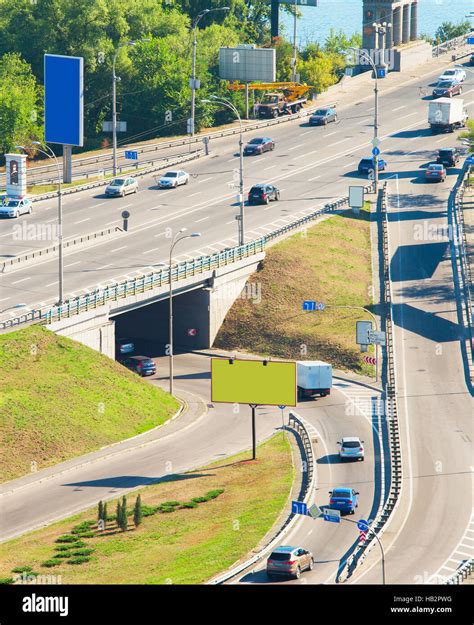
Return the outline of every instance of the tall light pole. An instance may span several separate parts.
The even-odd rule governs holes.
[[[173,380],[174,376],[173,365],[173,305],[172,270],[172,256],[174,248],[178,242],[179,242],[187,238],[201,237],[201,233],[195,232],[180,237],[179,235],[186,231],[186,228],[181,228],[174,236],[172,240],[172,244],[170,248],[169,265],[169,343],[168,347],[169,351],[169,391],[172,396],[173,394]]]
[[[294,18],[293,41],[293,53],[292,66],[293,64],[292,73],[292,81],[296,83],[297,72],[296,74],[297,56],[297,0],[294,0],[294,4],[293,8],[294,14]]]
[[[58,240],[59,280],[58,305],[61,306],[64,300],[64,290],[63,286],[64,278],[63,251],[62,211],[62,198],[61,175],[61,171],[58,159],[53,151],[49,146],[38,141],[33,141],[32,143],[38,151],[45,155],[49,158],[54,159],[57,169],[58,183]],[[25,146],[14,146],[19,149],[26,151]]]
[[[206,9],[200,12],[196,17],[192,27],[193,33],[192,65],[192,70],[191,87],[192,91],[190,127],[188,131],[193,137],[195,133],[195,96],[197,80],[196,79],[196,67],[197,45],[197,27],[203,16],[214,11],[226,11],[230,10],[230,7],[218,7],[211,9]]]
[[[116,176],[117,172],[117,123],[116,90],[116,83],[121,79],[116,74],[116,63],[117,57],[121,49],[128,46],[134,46],[141,42],[146,42],[150,39],[141,39],[137,41],[128,41],[118,47],[115,52],[113,59],[113,90],[112,99],[113,97],[112,106],[112,122],[113,144],[113,175]]]
[[[212,100],[202,100],[203,103],[220,104],[232,110],[238,119],[240,127],[239,144],[239,203],[240,207],[239,222],[239,245],[244,245],[245,232],[244,227],[244,183],[243,160],[243,130],[241,117],[237,109],[233,104],[233,103],[226,99],[211,95]]]
[[[361,58],[366,60],[372,67],[374,74],[375,81],[374,92],[375,98],[374,121],[374,132],[373,147],[377,148],[373,156],[374,168],[374,191],[377,195],[379,183],[378,153],[378,147],[379,141],[378,137],[379,127],[379,98],[378,96],[379,92],[377,70],[376,66],[374,62],[366,51],[358,49],[354,47],[350,47],[349,49],[359,54]]]

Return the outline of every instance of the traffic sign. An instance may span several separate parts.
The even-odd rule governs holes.
[[[138,160],[138,152],[133,150],[131,151],[125,151],[125,158],[131,160]]]
[[[323,514],[323,520],[331,522],[340,523],[341,518],[341,514],[339,510],[334,510],[329,508],[325,508]]]
[[[468,37],[467,40],[467,44],[470,45],[474,45],[474,37]]]
[[[366,532],[361,531],[360,533],[359,540],[359,544],[360,546],[364,544],[366,540],[367,536]]]
[[[367,532],[369,528],[369,524],[367,520],[363,519],[360,519],[357,523],[357,525],[358,529],[362,532]]]
[[[284,405],[279,405],[278,408],[282,410],[283,410],[287,407]]]
[[[365,356],[363,359],[363,360],[366,364],[373,365],[375,366],[377,362],[376,358],[371,356]]]
[[[295,514],[307,515],[307,504],[303,502],[296,501],[292,501],[292,513]]]
[[[375,147],[372,149],[372,153],[374,156],[378,156],[380,153],[380,149],[377,147]]]
[[[374,137],[371,143],[374,147],[378,147],[380,145],[381,141],[378,137]]]
[[[196,336],[197,334],[197,329],[193,328],[191,328],[187,330],[187,335],[190,336]]]
[[[381,331],[370,331],[369,330],[368,335],[369,344],[377,344],[384,345],[386,341],[386,337],[385,332]]]
[[[470,155],[466,160],[465,163],[467,165],[474,165],[474,155]]]
[[[315,504],[313,504],[308,510],[308,514],[314,519],[318,518],[323,515],[323,513],[319,507]]]
[[[307,300],[303,302],[302,310],[309,311],[323,310],[325,309],[325,305],[324,303],[311,300]]]
[[[360,345],[365,345],[369,344],[368,334],[372,329],[372,321],[356,321],[356,343]]]

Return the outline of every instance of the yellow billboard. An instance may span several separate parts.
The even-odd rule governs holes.
[[[211,358],[211,402],[237,403],[260,405],[271,405],[296,406],[296,362],[271,361],[225,358]]]

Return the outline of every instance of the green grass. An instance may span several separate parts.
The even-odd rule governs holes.
[[[161,504],[171,500],[184,502],[199,498],[208,499],[189,509],[175,507],[174,512],[162,513],[157,509],[153,515],[145,517],[137,529],[130,520],[127,532],[117,532],[115,523],[108,522],[106,535],[99,535],[87,541],[87,548],[96,550],[86,556],[74,556],[70,558],[54,558],[57,538],[70,533],[74,524],[96,517],[96,509],[92,509],[68,519],[0,545],[0,578],[9,578],[14,567],[26,566],[60,575],[63,584],[195,584],[202,583],[247,555],[272,527],[288,500],[294,476],[289,443],[284,434],[280,433],[258,447],[257,461],[249,461],[249,451],[179,476],[175,480],[147,487],[128,495],[128,510],[132,510],[136,496],[139,491],[144,505],[156,508]],[[74,558],[90,558],[76,562],[76,566],[69,564]],[[110,501],[107,508],[115,509],[116,501]]]
[[[114,361],[79,343],[53,333],[36,324],[23,330],[0,335],[0,448],[9,452],[0,455],[0,473],[4,481],[29,473],[34,468],[40,469],[146,431],[167,421],[178,410],[178,402],[162,390],[146,382]]]
[[[325,360],[342,369],[373,375],[373,367],[364,364],[355,341],[355,322],[360,319],[371,319],[364,311],[329,308],[316,312],[302,312],[303,300],[313,300],[339,306],[371,306],[370,287],[372,283],[370,230],[370,215],[368,204],[357,218],[350,211],[332,217],[279,243],[268,250],[262,270],[252,276],[247,283],[261,285],[261,300],[238,299],[229,312],[216,338],[214,346],[230,350],[248,351],[260,355],[294,359]]]

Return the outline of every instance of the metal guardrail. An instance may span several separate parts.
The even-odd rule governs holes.
[[[432,56],[435,58],[454,50],[461,46],[466,45],[466,41],[468,37],[473,36],[473,32],[469,33],[471,34],[464,35],[447,41],[433,47],[432,50]]]
[[[50,323],[85,312],[91,309],[106,305],[108,302],[126,298],[169,283],[169,267],[156,272],[146,273],[131,279],[67,301],[61,306],[56,306],[30,311],[11,319],[0,322],[0,331],[27,323],[36,322]],[[205,257],[201,257],[175,265],[172,269],[172,281],[179,281],[210,270],[236,262],[244,258],[264,251],[267,243],[318,218],[322,214],[343,208],[348,205],[349,197],[345,196],[327,204],[322,208],[281,227],[270,233],[245,245],[227,249]],[[373,182],[364,188],[366,192],[371,192],[373,188]]]
[[[314,454],[310,435],[303,421],[292,411],[290,411],[288,425],[286,428],[291,429],[298,434],[303,446],[304,454],[301,461],[306,462],[303,481],[303,491],[297,500],[307,503],[314,489],[315,475],[315,465]],[[207,583],[214,585],[219,585],[225,582],[239,574],[258,562],[280,542],[285,535],[291,530],[298,519],[298,515],[290,513],[285,521],[276,534],[267,545],[262,548],[259,552],[247,560]]]
[[[470,559],[465,562],[455,573],[444,582],[444,585],[453,585],[462,583],[466,579],[472,574],[474,573],[474,559]]]

